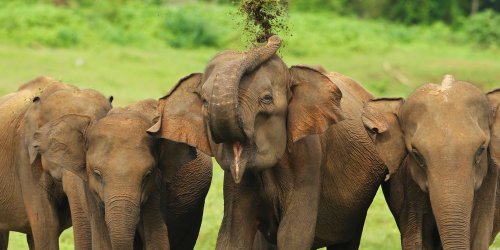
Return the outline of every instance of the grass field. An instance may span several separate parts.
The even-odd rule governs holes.
[[[280,53],[288,65],[301,64],[319,64],[331,71],[336,71],[349,76],[359,81],[376,96],[407,96],[415,87],[427,82],[439,82],[444,74],[450,73],[455,75],[457,79],[468,80],[487,90],[500,87],[500,51],[492,49],[485,50],[466,43],[455,43],[438,36],[434,37],[428,32],[421,32],[415,28],[407,28],[411,36],[418,37],[408,42],[398,39],[391,40],[385,32],[384,23],[374,24],[363,21],[341,18],[338,23],[330,20],[328,16],[317,16],[313,14],[296,14],[300,20],[292,18],[292,27],[297,31]],[[209,48],[174,49],[167,46],[118,46],[106,44],[95,44],[72,48],[58,49],[41,46],[27,46],[23,41],[17,45],[10,40],[0,40],[0,95],[15,91],[18,85],[40,75],[47,75],[83,87],[95,88],[106,95],[114,95],[114,106],[125,105],[141,99],[161,97],[180,78],[190,73],[203,71],[205,63],[220,50]],[[382,195],[378,194],[369,211],[361,244],[361,249],[399,249],[399,235]],[[223,212],[222,189],[222,171],[216,165],[212,184],[206,203],[204,218],[200,235],[196,249],[213,249]],[[361,28],[372,27],[365,33],[352,33],[357,38],[345,41],[352,46],[345,45],[340,38],[336,40],[335,31]],[[11,233],[10,249],[27,249],[24,236],[20,234]],[[60,239],[62,249],[72,249],[72,233],[68,229]],[[236,49],[241,49],[241,43],[231,43]],[[399,30],[399,28],[388,28],[387,31]],[[500,247],[500,242],[496,242],[495,246]],[[378,32],[384,39],[377,37]],[[321,32],[328,34],[322,37]],[[405,35],[397,33],[393,36]]]

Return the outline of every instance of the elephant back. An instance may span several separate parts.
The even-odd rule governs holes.
[[[123,107],[116,107],[111,110],[108,114],[110,115],[115,114],[134,114],[138,115],[142,117],[153,125],[153,121],[157,118],[159,117],[158,108],[157,110],[158,102],[159,101],[152,99],[144,99],[146,100],[141,100],[133,104]]]
[[[373,95],[363,88],[359,83],[352,79],[339,73],[335,72],[328,72],[326,74],[333,83],[340,89],[342,93],[341,106],[345,116],[347,118],[355,119],[359,118],[360,120],[364,102],[365,102],[373,98]]]
[[[0,120],[3,121],[0,125],[0,131],[5,132],[10,131],[12,127],[17,128],[18,123],[32,103],[35,97],[39,96],[45,92],[48,86],[58,83],[57,81],[48,77],[42,76],[34,79],[20,86],[16,92],[0,97]]]

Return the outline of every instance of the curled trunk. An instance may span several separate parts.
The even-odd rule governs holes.
[[[244,74],[253,71],[260,65],[271,58],[277,51],[281,44],[281,39],[277,36],[272,36],[266,45],[256,48],[246,53],[242,53],[238,59],[230,61],[218,66],[216,71],[212,72],[212,78],[214,82],[213,87],[212,94],[210,98],[209,115],[209,124],[214,141],[217,143],[228,141],[244,141],[246,138],[242,127],[238,104],[238,93],[239,83]]]
[[[137,204],[127,199],[124,198],[120,199],[113,199],[106,204],[105,209],[105,219],[110,237],[112,248],[122,250],[133,249],[134,242],[134,238],[138,221],[139,221],[140,210]]]

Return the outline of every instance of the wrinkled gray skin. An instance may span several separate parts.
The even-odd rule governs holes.
[[[67,171],[57,171],[58,167],[46,161],[46,155],[36,151],[33,144],[36,131],[48,123],[70,114],[76,114],[94,119],[104,116],[112,108],[109,100],[94,90],[81,90],[73,86],[61,83],[46,77],[39,77],[21,86],[17,92],[1,97],[0,102],[1,137],[0,142],[0,204],[0,230],[3,234],[0,238],[0,249],[6,249],[8,241],[8,231],[26,232],[30,249],[58,249],[58,237],[63,230],[71,226],[71,221],[78,221],[82,223],[73,223],[75,236],[75,247],[81,249],[91,249],[89,237],[90,231],[87,215],[82,208],[86,206],[80,194],[83,192],[83,183],[77,176]],[[59,145],[62,149],[67,145]]]
[[[157,100],[145,100],[123,108],[112,109],[105,117],[93,122],[85,117],[77,116],[66,116],[63,120],[48,124],[46,128],[38,130],[36,141],[38,150],[52,156],[46,160],[57,164],[66,170],[74,172],[87,183],[85,191],[91,222],[93,249],[133,249],[137,232],[140,240],[135,242],[137,248],[140,244],[145,249],[190,249],[194,247],[201,223],[204,201],[210,184],[212,167],[210,157],[197,152],[189,146],[154,138],[145,132],[153,125],[153,120],[157,115]],[[80,141],[75,141],[70,151],[61,151],[52,141],[64,142],[63,134],[79,137]],[[66,124],[71,124],[71,129],[67,129]]]
[[[193,146],[214,156],[224,170],[224,216],[217,240],[217,249],[239,249],[266,248],[276,244],[279,249],[309,249],[324,246],[337,249],[357,249],[367,209],[387,171],[361,121],[363,101],[373,97],[352,80],[337,73],[328,74],[318,67],[294,66],[289,69],[275,53],[280,45],[279,37],[271,37],[266,45],[255,48],[248,52],[223,52],[210,61],[203,74],[193,74],[181,80],[171,93],[160,100],[161,119],[155,126],[154,132],[159,136]],[[341,89],[345,96],[341,99]]]
[[[499,150],[498,129],[500,122],[498,118],[498,91],[486,95],[470,83],[455,80],[452,76],[446,75],[441,85],[427,84],[416,89],[404,103],[402,99],[381,99],[370,101],[365,108],[364,119],[371,122],[371,129],[376,131],[375,139],[379,151],[394,174],[384,186],[384,193],[401,233],[403,249],[488,249],[498,230],[494,225],[495,201],[498,177]]]

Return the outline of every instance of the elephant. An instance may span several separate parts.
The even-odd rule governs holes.
[[[75,175],[68,171],[57,171],[57,166],[52,165],[45,160],[47,156],[36,151],[33,144],[36,131],[47,123],[70,114],[75,114],[95,119],[104,116],[111,108],[111,100],[94,90],[88,89],[79,89],[71,85],[62,83],[48,77],[39,77],[19,87],[17,92],[0,97],[0,132],[0,179],[2,183],[0,189],[0,249],[6,249],[8,244],[8,231],[15,231],[27,234],[27,238],[30,249],[58,249],[58,238],[62,231],[72,225],[72,221],[81,221],[81,223],[73,223],[75,235],[75,247],[82,249],[90,249],[90,240],[84,236],[90,234],[87,216],[82,208],[86,206],[80,195],[83,190],[83,182]],[[62,148],[66,145],[57,145]]]
[[[371,100],[365,104],[363,119],[367,120],[368,127],[373,133],[377,149],[390,171],[391,176],[388,182],[383,184],[384,195],[401,233],[401,241],[403,249],[487,249],[494,239],[499,227],[494,223],[498,181],[500,120],[498,114],[500,95],[499,90],[486,94],[469,82],[455,80],[454,76],[446,75],[440,85],[428,83],[418,88],[404,100],[399,98],[391,99],[384,98]]]
[[[367,210],[388,171],[366,129],[361,118],[363,103],[374,97],[354,81],[338,73],[328,73],[322,67],[294,66],[289,69],[276,54],[282,40],[277,36],[271,36],[265,45],[256,47],[247,52],[226,51],[215,56],[206,67],[204,73],[194,73],[184,78],[164,97],[159,100],[160,120],[148,131],[156,136],[192,146],[214,157],[224,171],[224,215],[217,241],[216,249],[244,249],[276,247],[280,249],[308,249],[326,246],[330,249],[358,249]]]
[[[46,160],[66,171],[71,171],[85,182],[85,191],[91,223],[93,249],[131,249],[135,248],[154,249],[193,249],[200,229],[205,199],[211,182],[212,166],[211,158],[189,146],[153,137],[145,131],[153,125],[153,121],[157,115],[157,100],[147,99],[123,108],[114,108],[105,116],[97,120],[92,120],[79,115],[69,115],[48,123],[36,132],[34,142],[37,150],[43,154],[50,155]],[[59,150],[58,144],[68,144],[70,138],[79,138],[79,142],[73,140],[71,147],[64,151]]]

